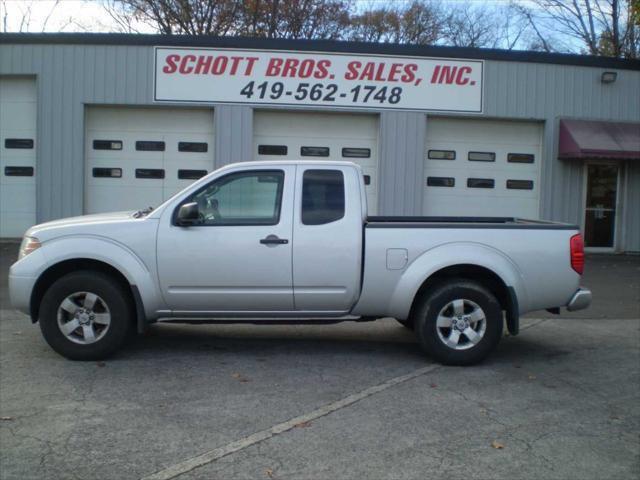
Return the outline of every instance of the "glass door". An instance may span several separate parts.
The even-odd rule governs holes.
[[[604,249],[614,249],[616,223],[616,212],[619,168],[617,164],[587,164],[585,218],[585,247]]]

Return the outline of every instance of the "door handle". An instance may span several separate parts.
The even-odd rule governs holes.
[[[275,235],[271,234],[273,235],[268,235],[267,237],[260,240],[261,245],[262,244],[268,245],[275,244],[288,244],[288,239],[281,239]]]

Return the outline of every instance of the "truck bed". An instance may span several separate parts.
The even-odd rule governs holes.
[[[540,229],[563,230],[576,230],[579,228],[575,225],[551,221],[524,219],[512,217],[471,217],[449,216],[369,216],[365,223],[365,228],[482,228],[505,229]]]

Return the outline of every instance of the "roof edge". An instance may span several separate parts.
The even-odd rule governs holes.
[[[182,35],[95,33],[0,33],[0,44],[55,44],[157,46],[179,46],[287,50],[336,52],[342,53],[394,55],[401,56],[457,58],[552,64],[632,70],[640,70],[640,60],[632,60],[584,55],[512,50],[490,49],[460,47],[338,41],[328,40],[299,40],[238,37],[229,37]]]

